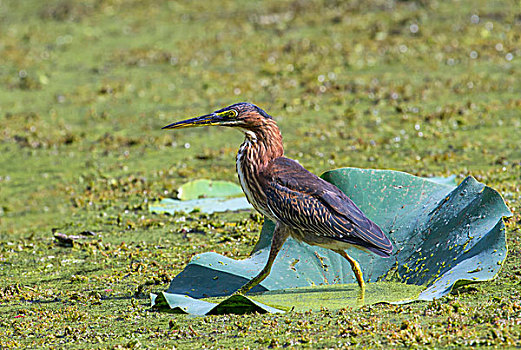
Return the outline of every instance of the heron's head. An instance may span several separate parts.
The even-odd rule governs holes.
[[[190,127],[205,126],[213,125],[222,126],[235,127],[247,130],[253,130],[261,127],[272,121],[272,117],[260,108],[250,103],[242,103],[234,104],[209,114],[173,123],[161,128],[164,129],[174,129]]]

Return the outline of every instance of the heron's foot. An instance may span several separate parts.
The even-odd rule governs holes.
[[[363,306],[365,303],[365,288],[363,287],[362,286],[359,290],[357,303],[359,306]]]
[[[261,282],[269,275],[269,269],[263,269],[257,276],[253,278],[234,293],[232,294],[235,295],[244,295]]]
[[[272,243],[267,263],[257,276],[253,278],[247,283],[234,293],[232,295],[244,295],[254,287],[263,281],[269,274],[272,266],[278,253],[289,235],[290,230],[278,223],[277,223],[273,234]]]
[[[251,281],[245,285],[232,294],[232,296],[239,295],[240,295],[244,296],[247,292],[253,288],[253,286],[249,286],[249,285]]]
[[[350,263],[352,270],[354,273],[357,281],[359,285],[362,290],[365,288],[365,283],[363,279],[363,276],[362,271],[358,262],[352,258],[343,250],[333,250],[336,252],[346,259]]]
[[[356,278],[359,285],[362,290],[366,289],[365,288],[365,283],[363,279],[363,275],[360,267],[357,261],[353,260],[351,263],[351,266]]]

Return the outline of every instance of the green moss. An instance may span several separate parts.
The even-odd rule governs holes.
[[[0,347],[162,347],[215,346],[252,347],[285,346],[336,347],[349,344],[364,347],[442,347],[460,345],[520,346],[519,324],[520,242],[520,188],[521,166],[518,77],[520,69],[518,2],[512,1],[351,2],[285,1],[247,2],[230,0],[221,2],[122,1],[5,1],[0,4],[1,58],[0,83],[0,304],[2,308]],[[243,137],[237,131],[217,129],[164,132],[159,127],[184,117],[201,114],[238,101],[252,101],[274,115],[282,130],[288,155],[316,173],[343,166],[398,169],[419,175],[471,175],[500,191],[515,214],[507,223],[509,255],[496,281],[459,290],[458,294],[435,302],[401,306],[378,305],[355,310],[294,312],[287,315],[215,316],[199,319],[148,312],[148,292],[165,290],[171,278],[197,253],[212,250],[235,257],[247,257],[261,227],[257,214],[155,216],[146,211],[148,201],[172,195],[177,187],[191,178],[210,178],[235,181],[234,154]],[[71,247],[61,247],[51,230],[79,237]],[[79,235],[84,231],[94,231],[95,236]]]

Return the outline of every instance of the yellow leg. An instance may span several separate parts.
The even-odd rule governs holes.
[[[267,263],[257,276],[253,278],[236,292],[233,294],[239,294],[244,295],[250,290],[264,280],[269,274],[274,261],[276,257],[289,235],[289,230],[277,223],[273,235],[271,247]]]
[[[365,287],[365,283],[363,279],[363,275],[360,267],[357,261],[352,258],[343,250],[335,250],[335,251],[347,260],[348,260],[354,273],[360,288],[364,289]]]

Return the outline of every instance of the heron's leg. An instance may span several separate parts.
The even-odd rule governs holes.
[[[266,278],[269,274],[274,261],[276,257],[289,235],[289,229],[277,223],[273,235],[272,242],[270,251],[267,263],[257,276],[253,278],[236,292],[235,294],[244,294],[257,285]]]
[[[333,250],[336,252],[346,259],[347,260],[348,260],[354,273],[360,288],[365,288],[365,283],[363,279],[363,275],[359,265],[357,261],[352,258],[343,250]]]

